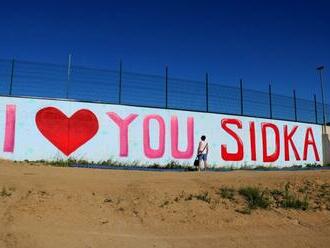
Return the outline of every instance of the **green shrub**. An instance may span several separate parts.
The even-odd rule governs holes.
[[[189,195],[185,197],[185,201],[189,201],[193,199],[193,195],[191,194],[189,194]]]
[[[209,203],[211,202],[211,199],[209,195],[208,196],[208,192],[204,192],[196,195],[193,196],[198,200],[199,200]]]
[[[183,166],[176,161],[172,160],[166,164],[165,168],[169,169],[173,169],[180,168]]]
[[[307,210],[309,205],[309,203],[307,199],[307,197],[304,197],[303,201],[293,195],[288,195],[286,196],[285,196],[281,203],[281,206],[284,208],[291,208],[296,209]]]
[[[211,198],[208,193],[209,192],[201,192],[203,193],[195,194],[191,194],[187,195],[184,199],[186,201],[190,201],[194,199],[202,201],[209,203],[211,202]]]
[[[235,211],[242,214],[251,214],[251,209],[248,207],[246,207],[242,209],[236,209]]]
[[[307,163],[306,166],[308,168],[317,168],[321,167],[321,165],[316,163]]]
[[[0,191],[0,196],[3,197],[9,197],[13,194],[7,190],[6,187],[3,187],[1,193]]]
[[[263,191],[256,187],[244,187],[239,190],[239,194],[245,197],[246,200],[250,209],[263,208],[267,208],[270,204],[269,198],[265,195],[265,191]]]
[[[107,197],[104,199],[104,203],[111,203],[114,201],[110,198],[112,197]]]
[[[167,200],[163,202],[160,206],[160,207],[164,207],[170,204],[171,203]]]
[[[301,200],[296,196],[292,193],[289,192],[289,185],[288,183],[285,187],[283,198],[280,204],[282,208],[291,208],[296,209],[307,210],[309,205],[308,198],[307,200],[307,195],[306,193],[303,200]]]
[[[283,196],[283,194],[284,194],[282,190],[276,189],[274,189],[270,191],[270,194],[273,196]]]
[[[264,166],[261,165],[257,166],[253,169],[256,170],[269,171],[274,170],[278,170],[278,167],[268,166]]]
[[[220,188],[218,193],[221,197],[226,199],[233,200],[234,198],[235,190],[234,188],[230,188],[225,186],[225,187]]]

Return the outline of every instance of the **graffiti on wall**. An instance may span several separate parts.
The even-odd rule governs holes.
[[[18,160],[31,160],[67,158],[71,157],[93,161],[100,161],[110,159],[129,161],[138,161],[148,163],[166,163],[171,160],[186,162],[192,161],[195,156],[200,135],[206,135],[210,149],[209,160],[212,165],[259,165],[270,164],[282,166],[298,164],[315,163],[322,163],[322,135],[320,126],[311,124],[271,120],[238,116],[159,109],[123,106],[115,105],[19,98],[0,97],[1,111],[0,136],[3,140],[3,148],[1,152],[1,157]]]
[[[98,121],[94,113],[86,109],[82,109],[76,112],[70,117],[68,117],[62,112],[56,108],[52,107],[48,107],[42,109],[37,112],[35,119],[36,124],[41,134],[63,153],[68,156],[77,149],[93,137],[97,133],[98,129]]]

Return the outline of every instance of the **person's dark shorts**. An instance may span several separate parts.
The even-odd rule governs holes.
[[[198,157],[199,161],[203,161],[201,160],[206,161],[207,161],[207,154],[199,154]]]

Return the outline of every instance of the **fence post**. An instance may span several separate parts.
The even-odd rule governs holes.
[[[295,117],[295,121],[297,121],[297,112],[296,97],[296,93],[294,89],[293,91],[294,105],[294,111]]]
[[[240,95],[241,109],[241,115],[245,114],[244,113],[244,111],[243,106],[244,108],[243,103],[243,81],[244,80],[240,79]]]
[[[119,83],[118,96],[118,100],[120,105],[122,100],[122,98],[121,100],[122,95],[121,91],[122,93],[122,60],[120,60],[119,67]]]
[[[70,53],[68,56],[68,65],[67,76],[66,91],[66,99],[68,99],[69,93],[69,83],[71,75],[71,61],[72,57]]]
[[[271,83],[270,81],[269,88],[269,106],[270,110],[269,108],[270,114],[270,118],[271,120],[273,116],[272,111],[272,92]]]
[[[12,59],[11,75],[9,90],[9,94],[11,97],[12,93],[13,81],[14,75],[15,63],[15,59]]]
[[[165,106],[167,110],[168,107],[168,65],[166,65],[165,68]]]
[[[206,91],[206,112],[210,111],[209,110],[209,82],[208,73],[205,74]]]
[[[315,118],[315,123],[318,124],[318,118],[317,107],[317,103],[316,94],[314,94],[314,104]]]

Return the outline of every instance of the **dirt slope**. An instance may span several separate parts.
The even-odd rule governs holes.
[[[320,203],[318,190],[330,182],[330,171],[282,172],[249,172],[243,171],[220,173],[192,173],[119,171],[71,168],[60,168],[44,166],[32,166],[0,161],[0,247],[80,247],[196,247],[330,247],[330,213],[327,202]],[[246,185],[264,188],[283,188],[288,182],[295,188],[309,185],[310,208],[306,211],[277,208],[273,206],[267,210],[258,209],[249,214],[244,214],[237,212],[246,205],[245,200],[239,197],[234,201],[222,198],[218,193],[220,187],[226,186],[238,189]],[[208,197],[206,201],[194,197],[206,193]]]

